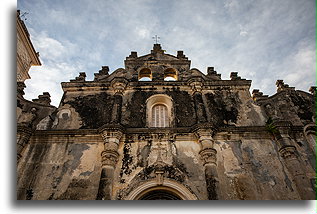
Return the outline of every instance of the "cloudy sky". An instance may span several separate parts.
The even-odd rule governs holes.
[[[196,68],[205,73],[208,66],[214,66],[218,73],[222,74],[222,79],[229,79],[230,72],[237,71],[241,77],[252,80],[251,90],[256,87],[266,94],[273,95],[276,90],[275,83],[277,79],[283,79],[285,83],[298,89],[307,91],[309,87],[316,84],[315,51],[315,0],[285,0],[281,1],[271,0],[172,0],[130,0],[66,0],[18,0],[17,8],[21,10],[21,14],[28,12],[23,18],[27,26],[36,51],[40,51],[40,58],[43,65],[39,67],[34,67],[30,70],[31,80],[26,80],[25,98],[34,99],[44,91],[50,92],[53,105],[58,106],[62,95],[61,82],[66,82],[77,77],[79,72],[86,72],[88,80],[93,80],[93,74],[99,71],[102,65],[108,65],[111,72],[124,66],[123,61],[132,51],[137,51],[139,56],[149,53],[154,43],[152,36],[158,35],[163,48],[167,53],[175,55],[178,50],[183,50],[192,62],[191,67]]]

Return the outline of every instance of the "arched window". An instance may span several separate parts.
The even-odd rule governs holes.
[[[173,104],[172,99],[168,95],[162,94],[156,94],[147,99],[146,104],[146,109],[147,127],[169,127],[173,126],[174,119],[173,108]]]
[[[173,68],[169,68],[165,70],[164,73],[164,81],[176,81],[177,79],[177,70]]]
[[[152,107],[152,122],[151,120],[152,127],[168,127],[169,125],[168,111],[166,106],[162,104],[157,104]]]
[[[141,69],[138,73],[138,80],[141,81],[152,81],[152,73],[150,69],[148,68],[145,68]]]

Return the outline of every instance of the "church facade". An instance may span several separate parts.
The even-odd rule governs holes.
[[[176,56],[164,53],[160,44],[154,44],[153,50],[147,55],[139,56],[133,51],[125,60],[125,67],[117,69],[110,74],[108,66],[103,66],[99,72],[94,74],[94,80],[88,81],[84,72],[74,79],[61,84],[64,93],[58,108],[51,106],[48,92],[29,102],[23,98],[23,89],[18,84],[17,129],[18,160],[17,165],[17,199],[22,200],[213,200],[290,200],[315,199],[316,160],[315,87],[311,87],[311,93],[296,90],[280,80],[276,81],[277,93],[272,96],[266,96],[258,90],[249,93],[251,81],[239,77],[236,72],[231,72],[231,80],[223,80],[213,67],[208,67],[207,74],[190,67],[191,61],[179,50]]]

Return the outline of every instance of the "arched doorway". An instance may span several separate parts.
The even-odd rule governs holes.
[[[162,184],[158,185],[157,180],[155,179],[150,180],[144,183],[133,190],[129,193],[125,200],[198,200],[198,198],[190,191],[184,186],[175,181],[165,178]]]
[[[139,200],[183,200],[180,197],[173,193],[169,191],[163,190],[159,190],[153,190],[145,194],[141,197],[140,196]]]

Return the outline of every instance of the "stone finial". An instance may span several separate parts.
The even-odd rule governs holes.
[[[50,105],[51,102],[50,95],[48,92],[43,92],[43,95],[39,95],[37,99],[33,99],[31,100],[35,103],[46,105]]]
[[[102,68],[103,69],[99,70],[99,74],[106,75],[108,75],[109,69],[109,67],[107,66],[102,66]]]
[[[219,79],[220,81],[221,77],[221,74],[217,74],[217,73],[214,69],[214,67],[208,67],[207,70],[207,76],[215,79]]]
[[[258,90],[260,89],[254,89],[252,92],[252,98],[255,102],[256,101],[263,98],[267,98],[269,96],[267,95],[263,95],[263,93]]]
[[[78,77],[75,78],[75,80],[69,80],[72,82],[84,82],[86,77],[86,73],[84,72],[80,72]]]
[[[277,92],[279,92],[285,90],[293,90],[296,88],[292,87],[289,87],[289,85],[284,83],[284,81],[282,80],[277,80],[276,83],[277,88]]]
[[[310,93],[314,96],[316,96],[316,86],[311,86],[309,90]]]
[[[231,72],[230,75],[231,80],[241,80],[241,78],[242,77],[238,76],[238,72]]]
[[[207,74],[210,75],[216,74],[216,70],[215,72],[214,67],[208,67],[207,70]]]
[[[277,88],[277,92],[281,91],[285,88],[284,81],[282,80],[277,80],[276,83]]]
[[[185,56],[183,52],[184,51],[177,51],[177,58],[181,59],[185,58]]]
[[[163,54],[164,53],[164,49],[163,51],[160,44],[154,44],[153,49],[151,52],[153,54],[159,53]]]
[[[94,81],[97,81],[103,79],[108,76],[109,76],[109,67],[107,66],[102,66],[102,67],[101,71],[100,69],[98,73],[94,73]]]
[[[137,57],[137,52],[133,51],[131,51],[131,55],[130,53],[129,58],[137,58],[138,56]]]

